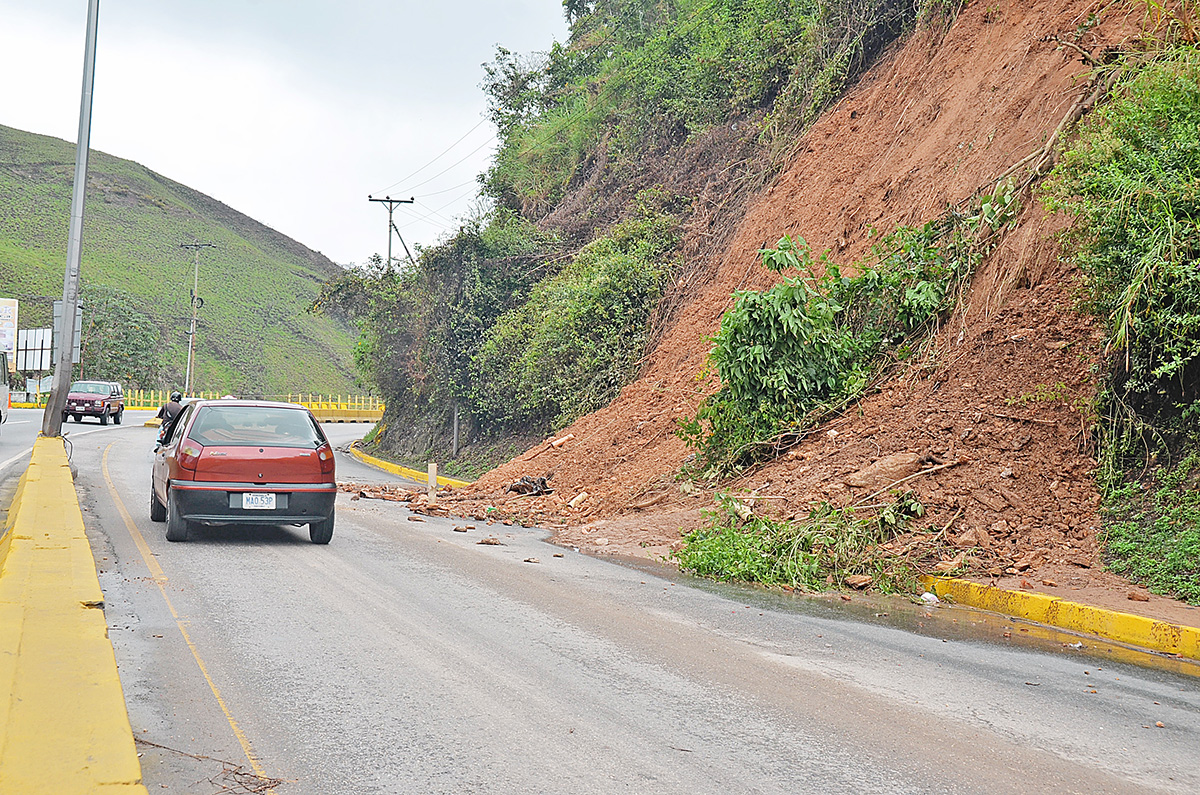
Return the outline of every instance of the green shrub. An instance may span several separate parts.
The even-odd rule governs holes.
[[[717,509],[705,513],[706,526],[684,535],[681,548],[671,554],[684,571],[718,580],[784,586],[814,591],[845,585],[848,575],[871,575],[873,586],[885,591],[909,590],[917,578],[910,566],[885,553],[879,546],[905,529],[909,520],[924,514],[924,508],[910,492],[897,496],[892,503],[858,513],[852,508],[838,508],[822,502],[803,520],[792,522],[757,515],[748,505],[725,493],[717,497]]]
[[[1200,54],[1192,46],[1179,46],[1129,58],[1112,66],[1119,71],[1110,98],[1079,126],[1078,136],[1044,186],[1044,199],[1051,208],[1063,209],[1078,218],[1070,241],[1084,278],[1084,305],[1106,322],[1110,369],[1097,402],[1098,478],[1108,515],[1102,537],[1108,566],[1155,591],[1200,604],[1200,504],[1194,482],[1200,448],[1200,173]],[[1155,18],[1169,38],[1180,33],[1188,16]],[[1159,483],[1149,494],[1142,483]]]
[[[1196,267],[1200,241],[1200,52],[1188,46],[1163,52],[1146,64],[1129,68],[1114,90],[1112,101],[1096,110],[1081,127],[1078,141],[1062,158],[1046,187],[1047,203],[1077,216],[1075,239],[1079,246],[1076,259],[1087,279],[1092,309],[1108,321],[1109,345],[1117,368],[1115,389],[1142,414],[1152,414],[1172,404],[1193,402],[1200,394],[1200,270]]]
[[[614,228],[609,235],[586,246],[564,270],[535,286],[526,302],[499,317],[486,332],[474,360],[471,398],[477,416],[490,428],[560,427],[610,402],[633,375],[648,340],[648,320],[674,263],[670,258],[676,246],[674,218],[654,212]]]
[[[695,418],[681,421],[678,434],[698,451],[697,470],[707,478],[729,474],[750,463],[773,455],[791,442],[825,412],[862,393],[886,359],[905,357],[914,338],[923,336],[956,301],[958,287],[978,262],[980,248],[962,232],[1001,226],[1011,219],[1012,189],[1005,189],[983,203],[1007,208],[989,218],[948,216],[918,228],[900,228],[876,245],[873,264],[850,278],[823,256],[815,263],[804,240],[781,239],[775,249],[761,250],[764,265],[776,271],[796,270],[800,273],[763,292],[737,292],[734,305],[724,315],[710,356],[722,383],[718,391],[702,401]],[[809,285],[809,273],[819,264],[825,272]]]

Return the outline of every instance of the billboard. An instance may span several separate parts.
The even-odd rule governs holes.
[[[15,371],[16,362],[18,316],[18,303],[17,299],[0,298],[0,351],[7,353],[8,364],[10,371]]]

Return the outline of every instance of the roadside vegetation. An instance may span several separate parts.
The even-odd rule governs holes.
[[[1105,503],[1104,551],[1112,569],[1159,592],[1200,605],[1200,506],[1197,483],[1200,448],[1200,222],[1196,175],[1200,173],[1200,56],[1196,49],[1196,3],[1181,4],[1175,15],[1153,15],[1154,32],[1168,40],[1159,50],[1126,56],[1108,68],[1117,70],[1110,100],[1082,123],[1075,141],[1046,186],[1047,204],[1074,214],[1078,220],[1070,245],[1084,276],[1083,304],[1107,322],[1108,373],[1097,403],[1098,480]]]
[[[193,259],[179,244],[202,240],[217,245],[200,253],[200,294],[205,302],[198,319],[196,383],[200,389],[242,394],[333,393],[357,391],[351,361],[353,338],[343,324],[306,312],[323,283],[341,271],[334,263],[210,198],[133,163],[96,152],[91,157],[81,272],[84,312],[81,344],[82,370],[87,377],[120,380],[129,388],[169,389],[184,385]],[[74,159],[73,144],[0,126],[0,274],[5,296],[19,299],[21,328],[50,326],[52,301],[61,297]]]
[[[419,251],[415,264],[377,263],[328,285],[316,304],[322,311],[360,319],[359,368],[387,400],[387,429],[372,440],[378,452],[411,462],[451,460],[455,416],[471,469],[487,470],[512,440],[537,440],[612,400],[634,377],[672,309],[688,297],[674,286],[705,267],[702,251],[686,248],[684,228],[712,227],[706,245],[716,247],[732,227],[726,215],[772,176],[799,134],[893,41],[922,18],[940,18],[960,5],[950,0],[565,0],[570,36],[543,54],[524,56],[499,48],[483,83],[500,144],[492,167],[480,177],[485,206],[448,239]],[[699,196],[729,196],[719,222],[697,203]]]
[[[794,447],[820,423],[836,415],[903,364],[920,356],[941,322],[958,304],[961,290],[1001,232],[1018,214],[1013,188],[1008,186],[978,200],[971,213],[956,209],[920,228],[899,227],[876,244],[871,260],[854,264],[850,277],[824,253],[815,259],[803,240],[781,239],[776,248],[760,251],[766,268],[795,274],[768,290],[736,293],[734,306],[725,313],[710,356],[721,386],[701,402],[697,416],[680,422],[677,434],[697,452],[685,475],[714,483]],[[727,493],[718,498],[723,510],[709,514],[706,526],[685,536],[675,557],[685,571],[721,579],[817,590],[833,586],[875,587],[885,591],[911,590],[918,580],[917,562],[937,550],[941,534],[920,530],[900,539],[909,519],[922,516],[925,509],[910,492],[841,508],[822,502],[802,519],[768,519]]]

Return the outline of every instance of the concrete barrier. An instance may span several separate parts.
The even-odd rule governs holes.
[[[62,439],[38,438],[30,464],[20,482],[0,544],[0,695],[0,793],[60,795],[78,793],[146,794],[103,610],[103,599]]]

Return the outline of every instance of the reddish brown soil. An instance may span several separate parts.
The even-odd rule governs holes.
[[[552,527],[558,541],[591,551],[662,556],[712,503],[713,490],[682,491],[676,475],[690,452],[673,434],[676,418],[693,415],[701,398],[716,387],[706,368],[710,338],[736,289],[766,289],[778,278],[760,266],[755,250],[785,234],[800,235],[847,265],[869,252],[871,231],[921,224],[992,184],[1014,164],[1040,148],[1087,89],[1079,53],[1046,41],[1047,36],[1071,37],[1095,8],[1086,2],[1003,1],[968,4],[949,32],[919,32],[876,65],[803,139],[786,171],[752,203],[728,249],[718,252],[714,278],[697,290],[651,355],[643,374],[610,405],[563,430],[574,438],[557,448],[544,443],[489,473],[463,493],[463,510]],[[907,482],[928,508],[925,524],[946,529],[944,558],[960,546],[977,550],[963,560],[976,577],[1197,625],[1196,611],[1168,600],[1130,601],[1131,585],[1101,571],[1096,539],[1098,497],[1093,483],[1086,407],[1094,394],[1102,331],[1071,308],[1075,273],[1061,261],[1058,237],[1068,220],[1049,216],[1026,191],[1021,219],[977,272],[962,305],[925,354],[840,418],[822,427],[782,458],[718,488],[761,495],[756,508],[778,515],[803,514],[818,500],[848,505],[873,491],[846,485],[845,478],[889,454],[911,452],[958,464]],[[1108,20],[1084,33],[1079,45],[1095,55],[1124,36],[1125,20]],[[525,475],[550,477],[556,494],[543,497],[504,495],[504,486]]]

